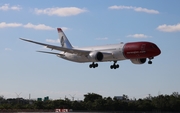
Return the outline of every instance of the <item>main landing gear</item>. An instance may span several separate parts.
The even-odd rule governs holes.
[[[148,63],[148,64],[152,64],[152,61],[150,60],[154,59],[154,57],[150,57]]]
[[[93,63],[89,65],[90,68],[94,68],[98,67],[98,64],[93,62]]]
[[[109,67],[112,69],[120,68],[119,67],[119,65],[115,63],[117,63],[117,61],[114,61],[114,64]]]

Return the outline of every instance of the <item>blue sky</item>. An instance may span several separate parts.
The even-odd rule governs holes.
[[[111,96],[109,97],[120,96],[125,94],[132,98],[143,98],[150,94],[155,97],[159,94],[170,94],[173,92],[180,92],[180,69],[179,71],[180,63],[179,57],[180,55],[180,17],[179,13],[180,9],[180,0],[161,0],[157,1],[153,0],[138,0],[134,1],[122,0],[108,0],[104,1],[100,0],[75,0],[58,0],[50,1],[46,0],[42,1],[30,1],[18,0],[14,1],[10,0],[0,0],[0,79],[0,95],[2,95],[6,98],[16,98],[16,94],[20,94],[20,97],[27,98],[31,93],[31,98],[35,98],[48,96],[52,99],[63,99],[65,96],[70,99],[74,95],[76,99],[84,99],[83,95],[89,93],[97,93],[105,97]],[[145,41],[149,41],[158,45],[162,52],[161,55],[155,58],[152,65],[145,64],[141,65],[132,64],[129,60],[123,61],[119,61],[120,69],[112,70],[108,67],[114,62],[109,62],[99,63],[99,67],[95,69],[89,69],[89,63],[76,63],[64,60],[52,55],[37,53],[36,50],[47,50],[44,47],[19,40],[20,37],[26,38],[49,44],[60,45],[57,42],[58,36],[56,28],[61,26],[74,47],[75,46],[79,47],[118,43],[122,42]]]

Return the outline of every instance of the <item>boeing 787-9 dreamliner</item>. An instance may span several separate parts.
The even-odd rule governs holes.
[[[136,42],[122,43],[109,45],[99,46],[84,47],[82,48],[73,47],[64,33],[61,28],[57,28],[59,36],[61,46],[58,46],[47,44],[42,43],[26,39],[20,38],[22,40],[33,43],[41,45],[51,49],[52,50],[57,50],[61,52],[54,53],[56,52],[38,51],[39,52],[51,54],[54,54],[61,58],[71,61],[82,63],[87,62],[92,62],[89,66],[90,68],[94,68],[98,67],[98,63],[96,62],[104,62],[111,61],[115,62],[109,67],[112,69],[120,68],[119,67],[119,65],[115,63],[117,63],[117,61],[129,59],[132,63],[137,64],[144,64],[146,61],[146,59],[149,59],[148,64],[152,64],[152,61],[151,61],[154,57],[159,55],[161,52],[157,45],[151,42],[146,42],[144,41],[140,42]]]

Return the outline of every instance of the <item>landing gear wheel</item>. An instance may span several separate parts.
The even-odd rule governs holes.
[[[92,68],[92,64],[91,65],[90,63],[89,68]]]
[[[98,67],[98,66],[97,62],[96,65],[93,61],[93,63],[89,65],[89,68],[94,68]]]
[[[119,68],[119,65],[117,63],[116,68]]]
[[[152,61],[148,61],[148,64],[152,64]]]
[[[115,63],[117,63],[117,61],[114,61],[114,64],[109,67],[112,69],[120,68],[119,67],[119,65]]]
[[[154,57],[150,57],[148,63],[148,64],[152,64],[152,61],[150,60],[154,59]]]

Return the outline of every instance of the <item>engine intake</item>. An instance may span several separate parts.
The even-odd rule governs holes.
[[[142,58],[140,59],[131,59],[131,62],[135,64],[144,64],[146,62],[146,58]]]
[[[103,55],[102,53],[97,51],[94,51],[90,53],[88,57],[91,61],[102,61],[104,56]]]

